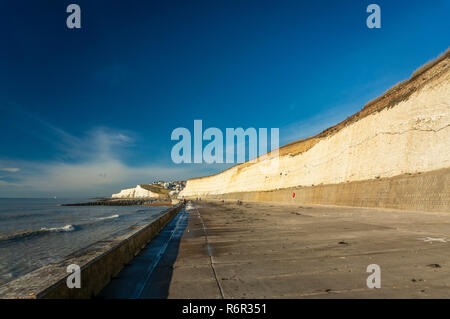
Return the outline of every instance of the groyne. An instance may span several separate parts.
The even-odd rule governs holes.
[[[164,200],[158,199],[145,198],[129,199],[119,199],[111,198],[109,199],[105,199],[88,202],[75,203],[63,204],[60,206],[131,206],[148,205],[162,203],[169,203],[168,199],[162,199]]]

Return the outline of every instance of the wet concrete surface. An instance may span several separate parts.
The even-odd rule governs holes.
[[[395,210],[364,208],[287,204],[219,202],[206,202],[200,201],[188,206],[103,290],[99,297],[108,298],[343,298],[450,298],[450,213],[411,212]],[[366,270],[369,264],[378,264],[381,269],[381,288],[368,289],[366,281],[369,274]]]

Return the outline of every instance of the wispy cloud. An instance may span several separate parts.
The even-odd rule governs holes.
[[[15,173],[20,171],[20,168],[10,167],[0,167],[0,171],[2,171],[11,173]]]
[[[26,162],[21,162],[22,167],[26,167],[27,173],[17,178],[15,182],[0,181],[0,186],[1,196],[15,196],[19,195],[38,196],[67,196],[71,197],[88,196],[100,196],[109,195],[120,190],[121,188],[135,186],[136,184],[145,183],[160,179],[178,179],[192,176],[187,176],[187,169],[180,167],[168,167],[153,165],[152,164],[136,167],[129,166],[119,160],[111,158],[105,161],[104,159],[100,160],[74,164],[59,162],[46,163]]]
[[[0,181],[0,187],[4,186],[7,187],[15,187],[13,188],[19,187],[23,187],[23,185],[18,183],[12,183],[7,181],[1,180]]]
[[[131,131],[114,129],[107,127],[97,127],[86,132],[80,136],[76,136],[58,127],[23,109],[18,110],[21,115],[33,119],[39,138],[52,142],[53,146],[57,146],[60,155],[49,161],[41,161],[0,158],[0,171],[5,172],[0,179],[0,197],[39,197],[58,196],[77,197],[110,195],[119,191],[123,188],[157,180],[174,179],[172,180],[184,179],[206,174],[210,172],[210,168],[202,165],[188,165],[160,164],[152,162],[145,163],[145,159],[140,160],[145,164],[139,165],[128,165],[126,159],[133,155],[134,148],[139,138],[137,133]]]

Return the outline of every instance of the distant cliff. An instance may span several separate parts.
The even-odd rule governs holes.
[[[132,199],[144,198],[157,199],[162,199],[175,198],[185,185],[185,181],[178,181],[176,182],[161,182],[149,184],[142,184],[138,185],[134,188],[123,189],[118,193],[112,194],[111,198]]]
[[[316,187],[320,185],[338,185],[347,183],[386,179],[406,174],[410,175],[450,168],[450,50],[443,55],[414,72],[410,79],[395,86],[378,98],[368,103],[362,110],[336,125],[313,137],[288,144],[280,148],[278,154],[270,153],[260,157],[257,162],[247,162],[233,167],[219,174],[188,180],[186,187],[180,194],[181,197],[222,197],[217,195],[256,192],[264,192],[297,187]],[[322,203],[324,200],[332,204],[339,202],[339,197],[349,196],[343,204],[364,203],[364,194],[359,194],[356,188],[353,194],[341,194],[341,186],[336,186],[335,200],[326,199],[317,189],[311,198],[304,198],[304,202]],[[450,182],[445,179],[435,185],[436,189],[430,188],[431,192],[439,192],[441,204],[449,198],[448,190]],[[268,197],[263,194],[249,196],[255,200]],[[226,198],[240,198],[242,195],[228,196]],[[389,193],[383,192],[384,196],[390,197]],[[309,192],[305,188],[299,192]],[[411,192],[420,191],[411,188]],[[278,200],[287,200],[284,196]],[[372,203],[377,201],[366,199]],[[276,201],[278,196],[272,196]]]
[[[162,194],[154,192],[145,189],[140,185],[138,185],[134,188],[124,189],[120,192],[112,195],[112,198],[160,198]]]

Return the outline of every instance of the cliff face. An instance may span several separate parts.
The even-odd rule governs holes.
[[[162,197],[162,194],[154,192],[151,191],[143,188],[142,185],[137,185],[136,188],[131,188],[122,190],[120,193],[114,194],[113,193],[112,198],[126,198],[130,199],[135,198],[158,198]]]
[[[135,188],[130,188],[128,189],[124,189],[119,192],[120,193],[112,194],[111,198],[134,198],[134,196]]]
[[[186,197],[206,197],[221,194],[245,192],[257,192],[297,187],[306,187],[390,178],[400,175],[427,172],[450,167],[450,54],[448,50],[444,55],[415,72],[410,79],[397,85],[375,100],[369,103],[359,112],[333,127],[311,138],[286,145],[280,149],[278,155],[272,153],[261,157],[254,163],[248,162],[234,167],[216,175],[188,180],[186,187],[179,195]]]

